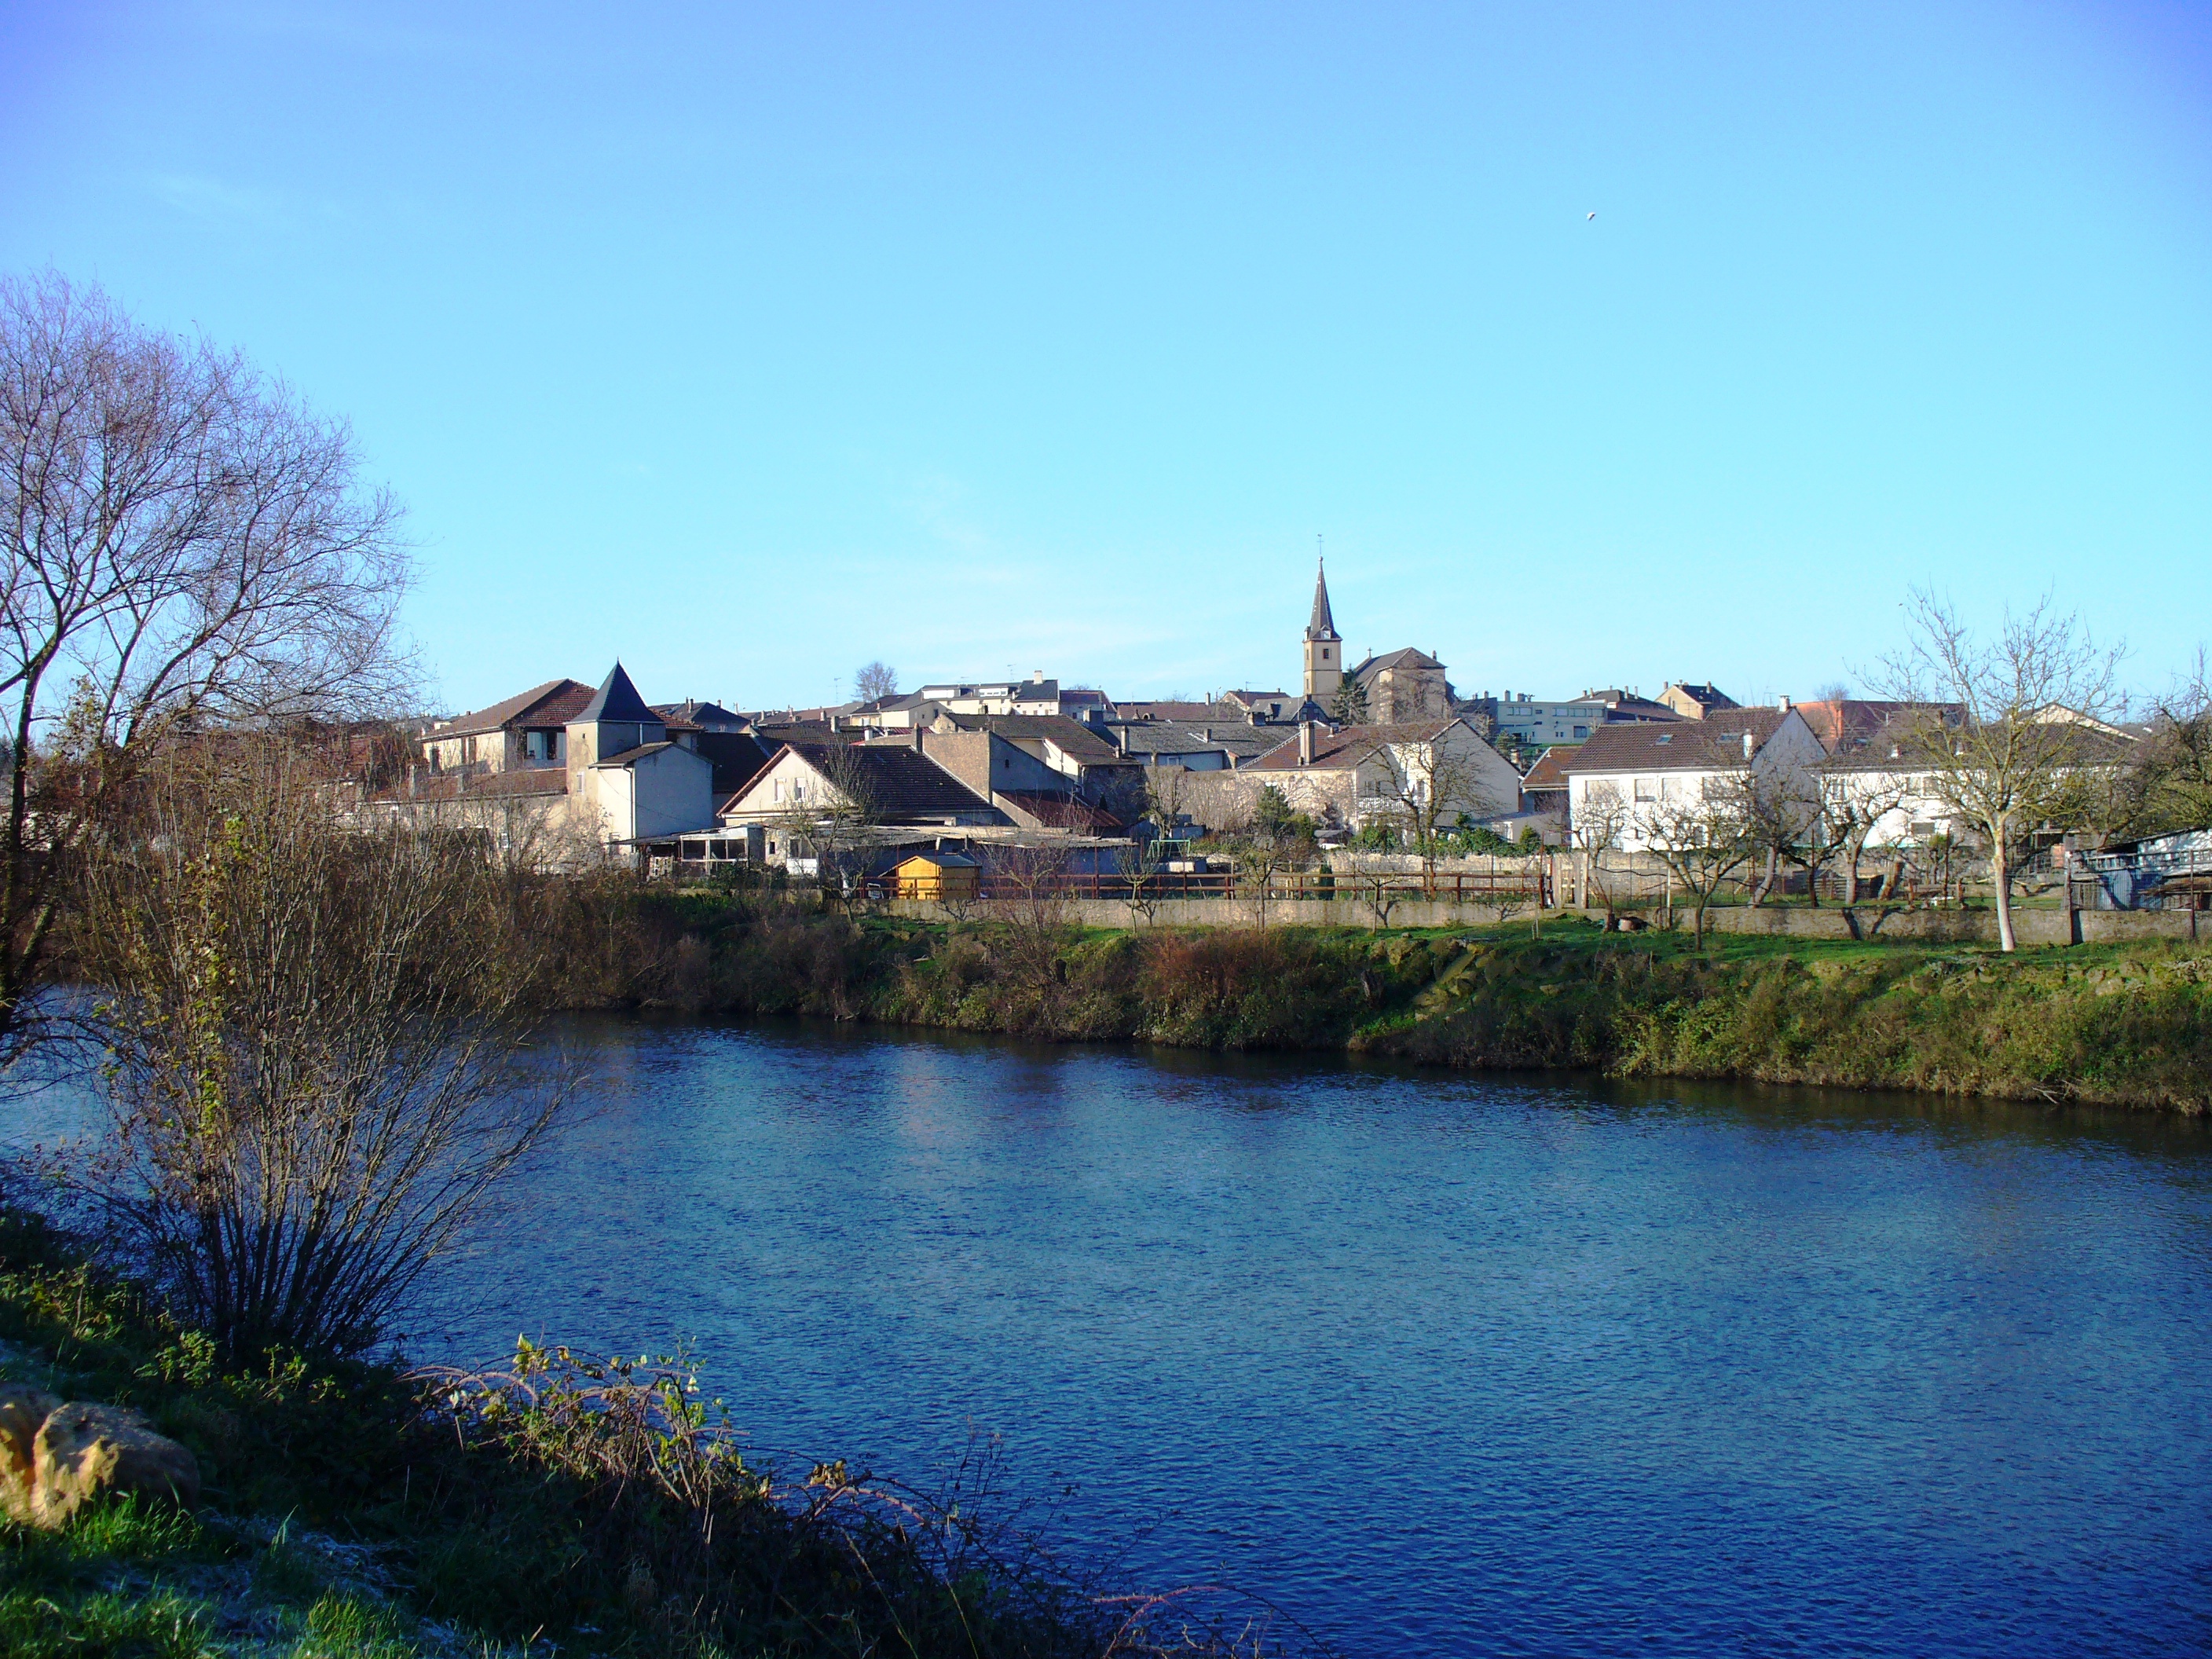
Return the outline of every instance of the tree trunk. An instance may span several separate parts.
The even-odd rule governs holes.
[[[1706,905],[1701,897],[1693,908],[1693,947],[1701,951],[1704,939]]]
[[[1996,909],[2000,949],[2003,953],[2015,951],[2017,944],[2012,913],[2010,886],[2012,874],[2002,836],[1992,837],[1992,882]]]
[[[1859,872],[1859,848],[1855,846],[1849,850],[1845,868],[1844,905],[1847,908],[1855,907],[1858,901]]]

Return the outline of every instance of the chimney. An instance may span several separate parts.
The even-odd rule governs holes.
[[[1045,678],[1042,669],[1034,669],[1032,672],[1031,680],[1032,684],[1042,684]]]
[[[1304,766],[1311,766],[1314,757],[1314,744],[1313,724],[1310,720],[1301,720],[1299,726],[1299,745],[1300,764]]]
[[[1747,729],[1742,733],[1743,758],[1747,762],[1753,758],[1754,748],[1754,738],[1752,732]]]
[[[1791,702],[1788,696],[1784,695],[1778,697],[1778,709],[1785,714],[1790,710]]]

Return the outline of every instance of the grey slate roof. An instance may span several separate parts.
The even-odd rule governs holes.
[[[1299,738],[1294,733],[1261,757],[1246,763],[1244,770],[1297,770],[1353,767],[1385,745],[1420,744],[1432,741],[1457,721],[1456,716],[1411,724],[1348,726],[1334,732],[1317,728],[1313,734],[1313,760],[1310,769],[1302,763]]]
[[[1325,579],[1325,569],[1317,560],[1316,586],[1310,624],[1305,635],[1307,641],[1335,641],[1340,637],[1333,627],[1333,617]]]
[[[774,750],[781,744],[764,743],[752,734],[708,730],[700,733],[696,741],[696,750],[708,760],[713,767],[712,790],[718,799],[742,790],[766,765]]]
[[[660,717],[645,703],[618,660],[593,698],[574,719],[576,723],[602,722],[659,724]]]
[[[1415,648],[1407,647],[1368,658],[1352,672],[1354,676],[1364,678],[1370,673],[1395,668],[1425,669],[1441,669],[1443,665],[1434,658]]]
[[[945,713],[939,719],[961,731],[988,731],[1010,740],[1048,739],[1073,760],[1090,764],[1113,764],[1124,759],[1115,744],[1097,726],[1061,715],[969,715]]]
[[[818,771],[851,764],[867,791],[874,816],[884,823],[896,823],[961,813],[988,813],[993,810],[987,802],[935,763],[906,747],[805,744],[785,744]]]

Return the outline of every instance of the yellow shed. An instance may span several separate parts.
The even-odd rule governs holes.
[[[892,867],[890,875],[896,898],[942,902],[975,899],[979,892],[979,866],[975,860],[957,854],[927,853],[913,854]]]

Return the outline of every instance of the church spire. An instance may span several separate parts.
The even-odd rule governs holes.
[[[1338,641],[1339,636],[1334,629],[1323,567],[1317,557],[1316,585],[1310,621],[1304,637],[1310,641]]]

